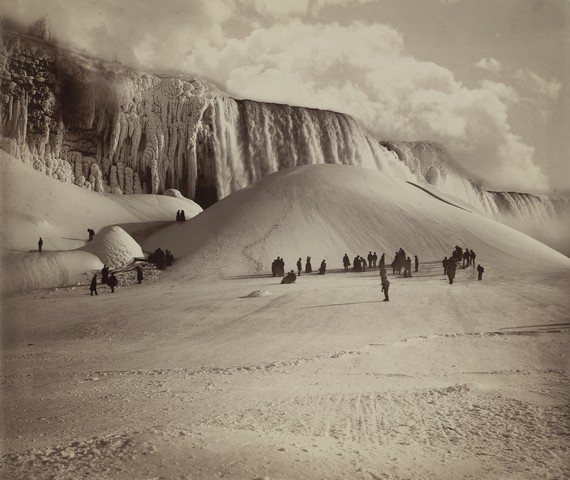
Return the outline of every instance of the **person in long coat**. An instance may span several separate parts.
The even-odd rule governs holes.
[[[93,294],[98,295],[97,288],[97,275],[95,274],[92,278],[90,286],[90,295],[93,296]]]
[[[141,284],[144,277],[143,274],[142,268],[139,266],[137,266],[136,269],[136,276],[138,284]]]
[[[480,281],[482,280],[482,276],[484,271],[484,267],[482,267],[479,263],[477,266],[478,277],[478,281]]]
[[[388,279],[384,279],[382,282],[382,290],[384,293],[385,298],[384,299],[383,301],[389,301],[389,291],[390,283]]]
[[[453,284],[453,281],[455,277],[456,269],[456,265],[455,261],[451,259],[452,260],[448,260],[447,269],[447,274],[449,281],[450,284]]]
[[[305,271],[307,274],[312,273],[311,257],[309,255],[306,260]]]

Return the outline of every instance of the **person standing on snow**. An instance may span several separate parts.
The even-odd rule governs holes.
[[[311,257],[309,255],[306,260],[305,271],[308,274],[312,273]]]
[[[95,274],[92,279],[90,286],[90,294],[92,297],[94,292],[96,296],[97,294],[98,296],[97,287],[97,275]]]
[[[118,281],[116,277],[114,271],[110,276],[108,280],[108,285],[111,289],[111,293],[113,293],[115,292],[114,288],[118,285]]]
[[[482,267],[479,263],[477,267],[478,277],[478,281],[480,281],[482,280],[482,276],[484,271],[484,267]]]
[[[326,262],[323,258],[323,262],[322,260],[319,270],[319,273],[320,275],[324,275],[326,272]]]
[[[301,275],[302,267],[302,263],[301,258],[299,258],[296,265],[297,265],[298,275],[299,276]]]
[[[38,252],[42,252],[43,240],[40,236],[38,243]]]
[[[384,293],[385,298],[384,299],[383,301],[389,301],[389,291],[390,283],[388,279],[387,278],[382,280],[382,290]]]
[[[143,276],[143,272],[141,267],[137,265],[136,270],[136,276],[138,284],[141,284],[144,277]]]
[[[453,281],[455,277],[456,269],[456,264],[454,260],[450,259],[447,263],[447,275],[449,280],[449,284],[453,284]]]
[[[343,258],[343,265],[346,273],[347,270],[348,272],[348,267],[351,265],[350,262],[348,255],[347,256],[346,252]]]
[[[419,265],[419,260],[417,255],[416,254],[414,258],[415,264],[415,271],[417,274]]]

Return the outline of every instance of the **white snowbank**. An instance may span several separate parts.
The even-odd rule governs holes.
[[[0,149],[0,216],[2,220],[2,229],[0,233],[0,241],[3,249],[12,249],[25,252],[36,249],[38,238],[42,237],[44,241],[44,251],[76,249],[84,245],[88,239],[87,228],[93,228],[96,232],[109,225],[120,225],[124,228],[130,227],[134,228],[139,224],[153,222],[175,222],[177,210],[184,209],[188,219],[203,211],[200,206],[188,199],[162,195],[147,195],[143,194],[123,195],[102,194],[86,190],[74,185],[62,183],[34,170]]]
[[[3,294],[14,292],[46,288],[56,286],[63,286],[74,285],[81,280],[81,274],[87,271],[98,270],[103,266],[98,257],[90,253],[82,251],[72,251],[70,252],[39,252],[27,254],[18,253],[4,254],[2,259],[1,288]]]
[[[143,250],[151,251],[158,247],[170,249],[179,261],[174,266],[183,276],[228,275],[269,272],[272,260],[278,256],[285,258],[286,270],[293,268],[295,260],[309,256],[316,260],[326,259],[329,269],[341,268],[343,253],[348,253],[351,259],[357,254],[366,256],[370,250],[386,254],[387,263],[391,262],[395,251],[401,246],[412,256],[417,254],[421,261],[440,260],[449,255],[455,245],[472,249],[477,253],[477,261],[490,269],[499,264],[504,268],[539,269],[570,268],[570,259],[528,236],[478,214],[467,211],[403,181],[392,178],[380,172],[351,166],[325,164],[297,167],[277,172],[264,178],[254,186],[243,189],[222,200],[185,224],[174,225],[149,236],[143,244]]]
[[[126,232],[121,227],[115,226],[107,227],[95,235],[94,239],[86,245],[80,249],[93,254],[97,256],[101,261],[112,269],[121,267],[128,264],[136,257],[142,257],[143,253],[139,244]]]

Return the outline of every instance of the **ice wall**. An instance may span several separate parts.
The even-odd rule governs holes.
[[[425,142],[381,142],[384,147],[394,152],[419,180],[424,180],[442,192],[447,193],[465,201],[474,206],[483,214],[515,228],[536,238],[566,254],[570,254],[570,198],[566,196],[540,195],[514,192],[495,192],[485,190],[481,184],[468,178],[468,174],[456,166],[445,149],[439,143]]]

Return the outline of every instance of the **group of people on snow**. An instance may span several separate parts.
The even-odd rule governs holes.
[[[384,301],[389,301],[389,293],[390,283],[387,276],[384,252],[378,261],[377,253],[370,251],[367,257],[357,255],[353,260],[352,267],[354,272],[365,272],[367,267],[372,268],[379,268]],[[474,251],[456,246],[449,259],[445,257],[443,261],[444,275],[448,275],[449,283],[452,284],[455,277],[458,262],[462,262],[463,269],[473,264],[474,269],[476,255]],[[395,254],[391,265],[393,275],[401,275],[405,278],[412,277],[412,258],[406,255],[405,249],[401,248]],[[297,269],[297,275],[293,269],[288,274],[284,276],[284,261],[280,256],[272,264],[272,276],[283,276],[281,283],[286,284],[294,283],[297,277],[301,275],[303,265],[300,257],[296,263]],[[345,273],[352,266],[349,257],[345,252],[342,261]],[[311,257],[307,257],[305,264],[305,273],[312,273]],[[478,281],[482,280],[484,269],[481,265],[477,265]],[[414,254],[414,272],[417,273],[419,269],[419,257]],[[326,273],[326,263],[324,259],[318,272],[322,274]]]
[[[449,259],[445,256],[442,263],[444,274],[448,276],[449,284],[453,284],[456,272],[458,262],[462,262],[462,267],[465,268],[472,265],[475,269],[475,262],[476,254],[474,251],[467,248],[463,249],[456,245]],[[477,266],[478,277],[478,281],[481,281],[484,269],[479,263]]]

